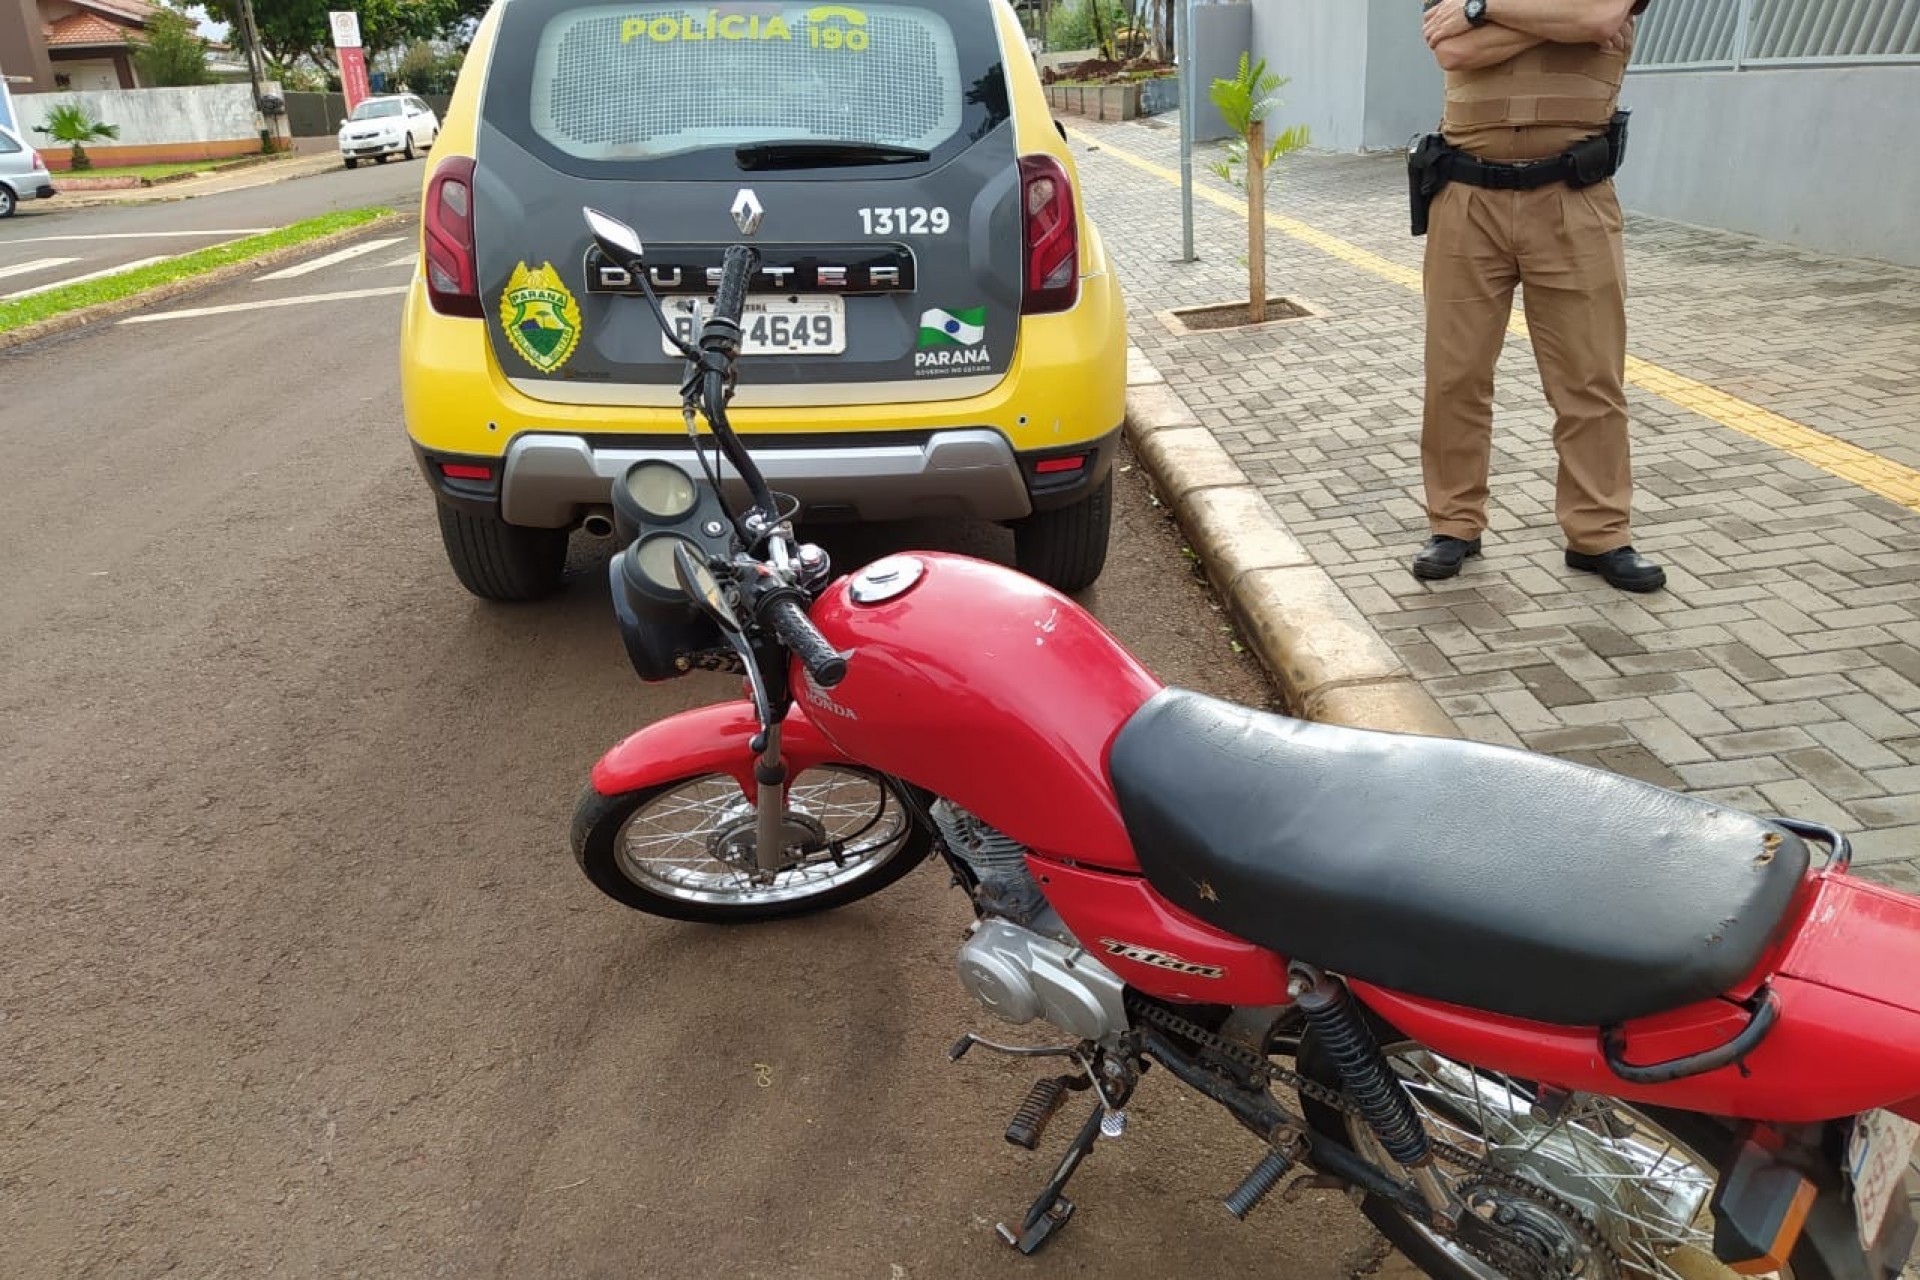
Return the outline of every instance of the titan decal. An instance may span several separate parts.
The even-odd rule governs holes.
[[[1214,979],[1225,978],[1227,970],[1222,967],[1187,961],[1175,956],[1137,945],[1103,937],[1099,940],[1109,953],[1120,958],[1186,975]]]

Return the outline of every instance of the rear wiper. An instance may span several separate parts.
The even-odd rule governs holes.
[[[910,163],[927,161],[930,157],[930,152],[905,147],[856,141],[816,140],[794,140],[751,144],[737,147],[734,152],[739,167],[746,170],[848,165]]]

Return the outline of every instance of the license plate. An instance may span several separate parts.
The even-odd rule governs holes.
[[[1862,1243],[1870,1248],[1878,1238],[1887,1213],[1897,1195],[1902,1194],[1904,1177],[1920,1138],[1920,1125],[1883,1110],[1865,1113],[1856,1120],[1848,1154],[1849,1168],[1854,1183],[1856,1212]]]
[[[742,354],[791,356],[843,354],[846,348],[844,299],[833,297],[790,299],[747,299],[742,316]],[[662,300],[666,319],[683,341],[694,343],[713,302],[707,298],[676,297]],[[663,335],[662,348],[669,355],[679,354]]]

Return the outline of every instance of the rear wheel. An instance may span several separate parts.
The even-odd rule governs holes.
[[[1013,523],[1017,567],[1022,572],[1064,592],[1075,593],[1091,585],[1102,573],[1107,553],[1112,518],[1113,480],[1111,473],[1093,491],[1071,505],[1031,514]]]
[[[9,217],[13,215],[17,206],[16,198],[12,190],[4,184],[0,184],[0,218]]]
[[[460,583],[476,596],[505,603],[538,600],[558,590],[563,580],[568,534],[566,529],[546,529],[510,525],[497,517],[464,511],[437,503],[440,528],[448,561]]]
[[[743,923],[786,918],[838,907],[875,893],[900,879],[929,853],[932,838],[901,797],[898,782],[852,765],[826,764],[800,771],[788,785],[786,828],[790,866],[768,875],[755,867],[756,810],[737,780],[725,774],[700,774],[650,788],[606,797],[589,788],[578,803],[572,829],[572,846],[577,860],[592,884],[622,904],[658,916],[710,923]]]
[[[1393,1071],[1410,1093],[1429,1135],[1463,1149],[1505,1176],[1483,1180],[1442,1158],[1434,1166],[1455,1193],[1479,1214],[1477,1251],[1378,1197],[1367,1196],[1362,1209],[1386,1238],[1427,1275],[1442,1280],[1506,1280],[1508,1276],[1577,1275],[1593,1280],[1735,1280],[1735,1274],[1713,1257],[1710,1202],[1720,1165],[1732,1147],[1732,1130],[1709,1117],[1655,1110],[1595,1095],[1576,1095],[1555,1119],[1535,1116],[1531,1084],[1445,1059],[1370,1019]],[[1391,1170],[1395,1167],[1363,1118],[1302,1095],[1303,1112],[1315,1129]],[[1323,1084],[1339,1088],[1339,1070],[1311,1032],[1299,1049],[1300,1072]],[[1805,1237],[1779,1280],[1833,1280],[1834,1273]]]

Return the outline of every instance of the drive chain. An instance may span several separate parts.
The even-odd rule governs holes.
[[[1271,1061],[1263,1054],[1221,1036],[1158,1005],[1131,997],[1127,1003],[1130,1012],[1140,1019],[1187,1040],[1255,1077],[1289,1086],[1305,1097],[1367,1123],[1363,1109],[1344,1093]],[[1622,1260],[1595,1223],[1581,1209],[1546,1186],[1498,1168],[1458,1146],[1428,1134],[1429,1143],[1440,1159],[1470,1174],[1475,1181],[1496,1184],[1545,1205],[1577,1229],[1595,1254],[1609,1259],[1616,1274],[1620,1273]],[[1568,1280],[1569,1272],[1544,1266],[1541,1260],[1532,1256],[1500,1256],[1508,1251],[1486,1249],[1455,1235],[1455,1242],[1514,1280]],[[1524,1254],[1524,1246],[1514,1245],[1513,1254]]]

